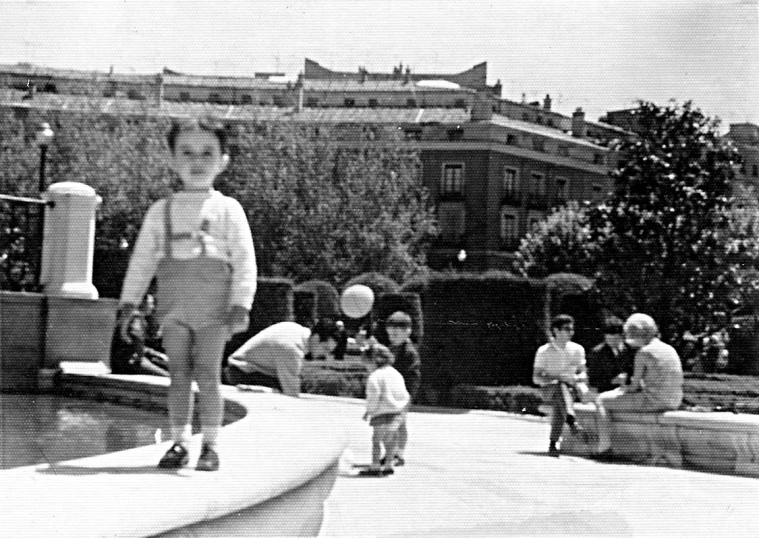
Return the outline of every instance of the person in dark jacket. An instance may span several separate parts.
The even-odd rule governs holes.
[[[605,320],[602,328],[604,337],[604,341],[592,349],[587,356],[587,371],[589,379],[589,385],[600,393],[611,390],[626,382],[632,377],[632,373],[635,351],[624,342],[623,331],[623,321],[615,315]]]
[[[396,311],[387,318],[385,325],[391,351],[395,357],[394,368],[400,372],[404,379],[407,390],[410,396],[409,404],[404,411],[402,424],[398,432],[398,443],[394,463],[397,467],[405,464],[404,455],[408,438],[407,417],[408,409],[419,391],[421,376],[421,362],[419,354],[411,340],[412,326],[412,319],[406,312]]]

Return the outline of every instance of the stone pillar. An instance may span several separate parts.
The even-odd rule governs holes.
[[[75,182],[62,182],[51,185],[42,197],[54,204],[46,208],[43,245],[41,275],[40,280],[47,296],[87,299],[97,299],[99,295],[92,282],[95,228],[95,213],[102,200],[90,186]]]

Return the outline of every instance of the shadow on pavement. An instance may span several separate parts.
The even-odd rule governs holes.
[[[102,467],[93,467],[69,465],[59,465],[55,464],[48,467],[37,469],[36,472],[40,474],[59,475],[81,475],[114,474],[180,474],[177,470],[166,470],[157,468],[155,465],[130,467],[126,466]],[[192,471],[191,467],[178,470],[183,472]]]

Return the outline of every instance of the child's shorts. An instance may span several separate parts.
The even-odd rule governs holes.
[[[370,424],[372,427],[383,426],[390,430],[397,430],[402,424],[405,416],[404,413],[394,413],[390,414],[384,414],[372,417],[370,420]]]

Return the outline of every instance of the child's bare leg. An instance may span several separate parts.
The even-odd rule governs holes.
[[[397,452],[398,440],[398,430],[393,428],[387,428],[383,442],[385,449],[385,464],[383,467],[390,470],[394,465],[394,458]]]
[[[405,449],[408,439],[407,419],[407,415],[404,413],[403,419],[399,428],[397,432],[396,439],[396,455],[400,457],[404,456]]]
[[[382,425],[373,426],[372,447],[372,460],[371,469],[380,469],[382,456],[383,442],[385,436],[386,426]]]
[[[225,327],[214,326],[197,330],[193,352],[194,360],[194,374],[199,387],[198,405],[203,436],[203,444],[208,446],[215,447],[218,435],[223,419],[223,400],[221,394],[221,362],[225,344],[227,340],[227,332]]]
[[[174,323],[170,323],[164,328],[163,340],[166,351],[170,359],[170,377],[171,381],[168,393],[169,418],[172,432],[172,437],[175,442],[187,446],[192,438],[191,422],[193,407],[192,380],[192,362],[191,351],[192,335],[188,327]]]

